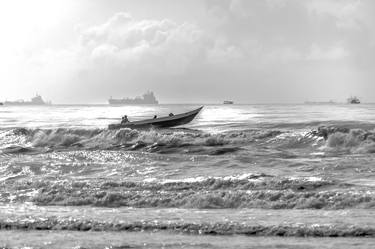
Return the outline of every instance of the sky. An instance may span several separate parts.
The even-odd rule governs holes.
[[[233,100],[237,103],[296,103],[306,101],[326,101],[331,100],[343,102],[351,95],[359,96],[363,102],[375,102],[375,1],[370,0],[166,0],[0,0],[0,101],[22,99],[29,99],[37,93],[54,103],[105,103],[110,96],[117,98],[138,96],[149,90],[153,91],[161,103],[220,103],[224,100]]]

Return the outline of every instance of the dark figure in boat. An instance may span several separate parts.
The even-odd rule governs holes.
[[[170,117],[174,116],[174,114],[172,113],[170,113],[169,116]]]
[[[128,115],[124,115],[122,118],[121,123],[122,124],[128,123],[129,121],[128,117],[126,116]],[[170,117],[174,116],[174,114],[172,113],[170,113],[169,116]],[[157,115],[154,115],[153,119],[157,119]]]
[[[126,115],[122,117],[121,124],[124,124],[129,122],[127,115]]]

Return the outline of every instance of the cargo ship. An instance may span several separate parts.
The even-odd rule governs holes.
[[[110,105],[127,105],[146,104],[157,104],[159,103],[154,94],[152,91],[148,91],[140,97],[133,98],[129,98],[115,99],[111,97],[108,101]]]
[[[226,100],[222,103],[225,104],[234,104],[234,102],[232,101]]]
[[[349,98],[348,98],[347,102],[350,104],[360,104],[361,103],[359,99],[355,96],[353,98],[353,96]]]
[[[52,103],[48,102],[50,103],[45,102],[41,96],[37,94],[35,97],[34,97],[29,101],[20,100],[14,101],[5,101],[4,104],[5,105],[25,106],[28,105],[48,105]]]

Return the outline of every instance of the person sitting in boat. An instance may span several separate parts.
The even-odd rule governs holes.
[[[169,116],[170,117],[174,116],[174,114],[172,113],[170,113]]]
[[[153,119],[156,119],[157,117],[157,115],[154,115]]]
[[[121,123],[123,124],[129,122],[127,115],[126,115],[122,117],[122,119]]]

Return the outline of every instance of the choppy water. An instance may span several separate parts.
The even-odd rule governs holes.
[[[375,241],[375,105],[207,105],[194,122],[181,128],[158,130],[106,130],[108,123],[119,122],[119,117],[126,114],[133,120],[174,112],[178,113],[195,109],[197,105],[161,105],[157,106],[129,106],[125,107],[91,106],[0,107],[0,247],[15,248],[29,247],[37,248],[250,248],[304,248],[373,248]]]

